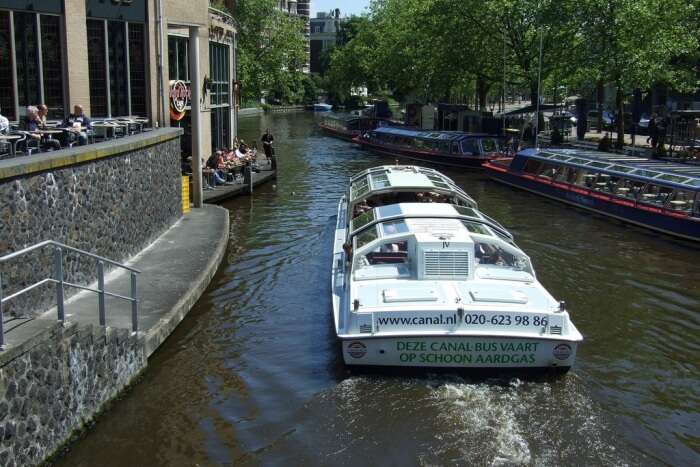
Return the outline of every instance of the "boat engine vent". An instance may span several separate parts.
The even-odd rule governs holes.
[[[440,279],[467,279],[469,275],[469,252],[465,250],[441,250],[423,250],[423,269],[422,274],[423,278]]]

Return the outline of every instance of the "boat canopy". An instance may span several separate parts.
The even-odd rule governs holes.
[[[650,182],[669,185],[693,191],[700,191],[700,166],[696,166],[670,162],[649,160],[650,159],[619,154],[572,149],[553,149],[539,150],[530,149],[521,151],[520,155],[545,161],[562,163],[612,174],[627,178],[634,178]]]
[[[419,129],[415,129],[395,127],[380,127],[372,131],[378,135],[383,135],[382,134],[406,137],[432,141],[458,141],[471,138],[495,137],[496,136],[483,133],[467,133],[456,131],[434,131]]]
[[[353,237],[353,276],[355,280],[411,278],[415,272],[416,277],[421,278],[421,274],[416,271],[411,272],[411,268],[419,268],[421,251],[434,259],[438,257],[438,262],[427,260],[442,278],[461,280],[473,277],[471,259],[473,255],[477,269],[481,266],[491,268],[508,269],[520,274],[516,280],[531,281],[535,276],[530,259],[511,241],[499,235],[487,225],[473,220],[436,217],[401,218],[373,223]],[[479,277],[488,277],[488,271],[481,271]],[[431,274],[423,272],[423,279]],[[425,205],[426,213],[431,206]]]
[[[428,218],[435,219],[437,224],[443,219],[460,219],[469,232],[485,235],[497,235],[512,243],[513,236],[499,223],[473,208],[443,203],[402,203],[377,207],[366,211],[351,221],[350,226],[350,234],[354,236],[362,231],[381,223],[411,218]]]
[[[359,201],[366,199],[375,194],[393,192],[391,193],[410,192],[433,193],[445,195],[453,195],[466,206],[476,209],[478,204],[451,180],[435,170],[429,168],[412,166],[400,166],[382,166],[368,169],[355,175],[351,178],[350,191],[350,208]]]

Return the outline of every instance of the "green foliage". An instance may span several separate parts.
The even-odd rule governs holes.
[[[238,47],[238,73],[243,85],[242,90],[244,99],[258,99],[266,93],[286,104],[300,102],[303,98],[302,75],[301,68],[305,61],[305,45],[303,35],[303,23],[299,18],[291,17],[276,8],[276,0],[239,0],[236,5],[236,17],[241,25]]]
[[[374,0],[368,15],[354,18],[342,27],[337,47],[329,54],[329,66],[324,75],[326,89],[338,102],[347,99],[353,86],[366,85],[370,90],[389,89],[395,97],[423,101],[448,100],[469,101],[473,96],[475,104],[484,106],[490,93],[497,97],[501,94],[505,61],[507,87],[523,90],[536,102],[539,66],[539,45],[542,40],[541,79],[548,88],[566,85],[573,90],[592,91],[599,79],[607,83],[616,83],[627,92],[634,88],[647,88],[655,83],[664,83],[679,91],[690,91],[698,87],[698,64],[700,60],[700,5],[697,1],[677,0]]]

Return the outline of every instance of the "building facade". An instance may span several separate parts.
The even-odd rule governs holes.
[[[94,119],[133,116],[147,117],[154,126],[178,126],[186,129],[181,148],[185,155],[207,155],[215,147],[230,147],[236,131],[236,22],[230,14],[210,7],[208,0],[0,0],[0,112],[14,122],[21,120],[28,105],[47,104],[50,119],[61,119],[71,112],[74,105],[81,104],[86,114]],[[224,3],[233,8],[233,1]]]
[[[310,6],[311,0],[278,0],[278,8],[290,15],[299,17],[304,23],[302,34],[303,33],[305,41],[305,47],[306,59],[302,69],[303,73],[308,73],[310,69],[309,65],[310,57]]]
[[[322,12],[318,12],[317,17],[310,20],[310,71],[313,73],[321,73],[321,56],[323,52],[335,46],[337,42],[337,36],[339,31],[340,25],[343,20],[340,16],[340,10],[336,9],[330,13]]]

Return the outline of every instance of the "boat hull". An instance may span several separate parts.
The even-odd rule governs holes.
[[[379,155],[393,157],[400,157],[418,161],[447,166],[467,168],[481,168],[482,164],[491,159],[491,157],[479,156],[455,156],[446,154],[427,152],[415,151],[407,149],[376,144],[367,141],[356,137],[353,141],[373,153]]]
[[[401,336],[362,338],[341,338],[343,358],[346,365],[375,366],[455,368],[497,368],[501,369],[532,368],[555,368],[568,369],[574,364],[578,342],[564,340],[494,336],[419,336],[405,335]]]
[[[346,131],[340,130],[321,124],[319,126],[323,132],[329,136],[337,138],[345,141],[352,142],[355,137],[359,135],[359,132]]]
[[[567,185],[542,181],[535,178],[525,177],[493,164],[486,164],[485,169],[494,180],[560,201],[597,213],[615,218],[619,220],[685,239],[696,241],[700,241],[700,220],[687,216],[663,214],[661,209],[637,207],[633,201],[619,199],[595,193],[596,196],[588,195],[586,190],[572,188]]]

